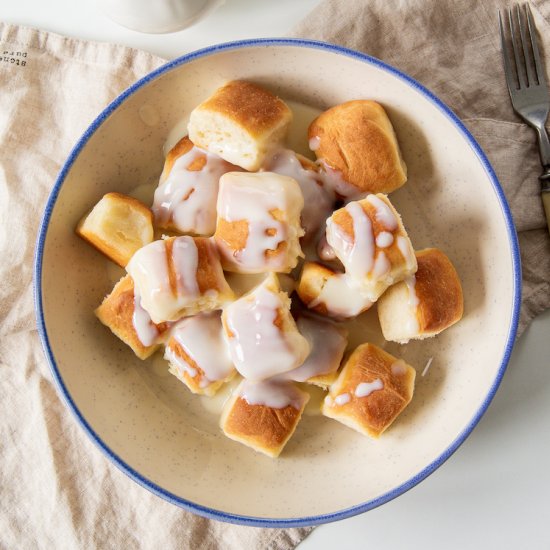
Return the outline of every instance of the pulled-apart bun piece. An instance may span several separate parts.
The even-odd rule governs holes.
[[[76,233],[113,261],[122,267],[126,266],[130,259],[136,251],[153,240],[153,216],[151,210],[137,199],[118,193],[111,192],[105,195],[79,223],[76,229]]]
[[[176,321],[183,317],[196,314],[200,312],[221,309],[224,304],[235,297],[225,279],[216,246],[210,238],[182,236],[158,240],[140,249],[133,257],[126,269],[131,276],[140,295],[143,308],[147,311],[155,323],[166,321]]]
[[[168,360],[170,365],[169,371],[180,380],[194,393],[210,396],[214,395],[221,386],[235,375],[236,371],[231,360],[222,332],[221,313],[217,311],[184,318],[171,328],[169,340],[166,344],[164,358]]]
[[[309,398],[309,394],[301,390],[291,382],[278,382],[274,381],[252,382],[248,380],[244,380],[227,401],[223,409],[220,425],[225,435],[258,451],[271,457],[277,457],[280,453],[294,432]]]
[[[366,435],[376,438],[387,429],[412,399],[416,372],[414,368],[372,344],[361,344],[350,356],[337,379],[331,386],[329,394],[323,402],[322,413]]]
[[[326,239],[345,268],[346,275],[350,278],[364,296],[373,302],[390,286],[416,271],[417,263],[412,245],[399,215],[387,197],[382,194],[368,196],[362,200],[350,202],[345,206],[334,212],[327,222]]]
[[[281,290],[277,277],[272,274],[250,292],[227,306],[223,312],[222,319],[226,340],[229,346],[231,357],[241,376],[254,381],[264,380],[292,370],[303,363],[310,351],[309,343],[299,332],[290,311],[290,299],[286,293]]]
[[[223,266],[226,271],[245,273],[289,272],[297,265],[299,257],[303,256],[299,240],[303,233],[300,223],[300,216],[303,206],[303,197],[299,186],[294,179],[270,172],[250,173],[233,172],[222,175],[217,205],[218,219],[214,238],[219,249]]]
[[[166,323],[154,324],[147,312],[141,306],[140,297],[135,291],[133,280],[129,275],[125,275],[115,286],[112,291],[95,311],[97,318],[134,351],[137,357],[145,360],[157,350],[168,328]]]
[[[219,89],[208,99],[195,108],[191,113],[188,128],[190,140],[200,147],[218,155],[227,161],[250,171],[255,171],[260,168],[268,151],[281,144],[285,137],[292,119],[292,112],[284,102],[266,89],[250,82],[242,81],[231,81]]]
[[[349,196],[366,193],[390,193],[403,185],[407,178],[407,172],[392,124],[383,108],[379,103],[369,100],[354,100],[333,107],[324,112],[311,123],[308,132],[309,143],[317,158],[325,169],[328,180],[332,179],[335,189],[340,195]]]
[[[415,274],[407,277],[402,281],[391,287],[382,295],[378,302],[378,315],[385,340],[405,343],[412,339],[424,339],[438,334],[461,319],[463,312],[463,294],[459,277],[451,261],[443,252],[435,248],[429,248],[416,252],[418,268]]]

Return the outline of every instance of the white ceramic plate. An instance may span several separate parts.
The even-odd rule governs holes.
[[[62,170],[47,205],[38,240],[35,270],[35,290],[38,324],[44,348],[60,391],[86,431],[115,464],[140,484],[177,505],[209,517],[250,525],[281,526],[314,524],[340,519],[371,509],[403,493],[427,476],[452,454],[477,423],[495,393],[508,361],[516,330],[520,299],[520,267],[516,235],[503,192],[484,154],[460,121],[433,95],[409,77],[371,57],[323,43],[291,40],[256,40],[216,46],[173,61],[135,84],[105,109],[80,140]],[[93,311],[112,287],[112,276],[97,252],[73,234],[79,218],[107,191],[128,192],[137,185],[157,181],[163,162],[162,147],[171,129],[197,105],[225,81],[239,78],[263,84],[282,97],[322,109],[354,98],[370,98],[382,102],[393,121],[409,171],[409,183],[391,196],[417,249],[433,245],[445,251],[455,264],[464,286],[465,310],[463,321],[432,340],[391,348],[418,369],[415,398],[403,414],[379,441],[372,441],[327,418],[306,416],[278,460],[270,459],[224,437],[214,416],[156,361],[142,362],[94,318]],[[434,361],[425,376],[420,376],[429,357]]]

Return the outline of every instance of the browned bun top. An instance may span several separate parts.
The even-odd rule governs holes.
[[[415,292],[419,300],[417,312],[420,330],[424,332],[438,332],[458,321],[463,316],[463,293],[459,277],[453,265],[447,256],[441,251],[435,248],[429,248],[416,252],[418,267],[415,277]]]
[[[238,397],[235,402],[230,413],[227,417],[224,427],[226,433],[237,435],[243,440],[252,440],[265,449],[278,449],[283,445],[293,431],[301,415],[301,411],[291,405],[278,409],[269,407],[265,405],[250,405],[243,397]]]
[[[381,105],[371,100],[353,100],[328,109],[312,122],[308,131],[309,141],[314,139],[319,143],[315,153],[318,159],[322,160],[331,168],[340,172],[345,180],[362,192],[379,193],[377,192],[389,193],[404,184],[406,180],[406,169],[402,161],[391,123]]]
[[[288,107],[283,101],[266,89],[250,82],[237,80],[229,82],[219,89],[208,99],[199,106],[198,110],[207,110],[211,112],[217,112],[233,120],[247,130],[252,136],[260,136],[266,131],[276,126],[278,122],[290,116],[290,111]]]
[[[342,381],[342,387],[344,391],[355,388],[362,383],[371,383],[378,379],[383,382],[383,390],[374,391],[366,398],[357,398],[351,390],[351,399],[347,406],[346,414],[351,415],[367,424],[375,436],[385,430],[412,398],[412,386],[414,382],[415,370],[403,363],[404,369],[398,374],[392,373],[392,366],[399,360],[373,344],[361,344],[351,355],[342,373],[345,377]]]

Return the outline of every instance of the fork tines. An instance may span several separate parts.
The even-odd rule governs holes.
[[[515,69],[512,65],[510,56],[506,54],[507,50],[502,14],[499,10],[499,24],[506,77],[509,86],[516,89],[540,85],[547,86],[536,36],[536,31],[529,4],[524,4],[523,14],[517,3],[514,8],[506,10],[506,15],[515,64]]]

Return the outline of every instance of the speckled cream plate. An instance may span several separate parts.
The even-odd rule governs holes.
[[[258,40],[216,46],[175,60],[135,84],[105,109],[79,141],[63,168],[49,200],[38,239],[35,268],[35,294],[38,325],[45,351],[61,393],[85,430],[112,461],[138,483],[175,504],[205,516],[249,525],[282,526],[315,524],[341,519],[373,508],[407,491],[443,463],[474,428],[496,391],[508,361],[516,330],[520,299],[520,267],[516,235],[503,192],[484,154],[460,121],[439,100],[412,79],[377,60],[352,51],[317,42],[286,40]],[[465,299],[464,320],[432,340],[387,348],[417,368],[416,392],[411,405],[379,441],[371,440],[330,419],[306,415],[279,460],[270,459],[226,438],[217,427],[217,418],[199,397],[191,395],[156,359],[142,362],[94,318],[93,311],[113,286],[113,273],[98,253],[77,237],[73,231],[80,217],[108,191],[126,192],[157,181],[163,164],[163,146],[172,129],[223,82],[234,79],[252,79],[286,99],[323,109],[350,99],[369,98],[382,102],[393,121],[408,168],[409,182],[390,197],[402,215],[415,248],[438,246],[451,257],[462,280]],[[365,338],[374,341],[381,338],[372,313],[372,329],[365,332]],[[428,358],[434,358],[429,370],[421,376]]]

